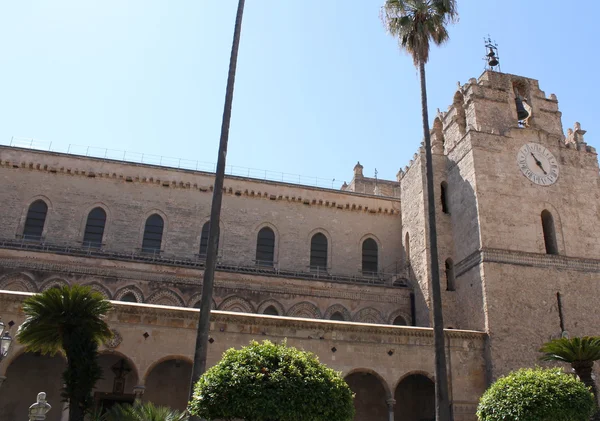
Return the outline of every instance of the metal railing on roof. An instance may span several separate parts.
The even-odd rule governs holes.
[[[118,252],[108,250],[95,244],[84,244],[78,245],[55,243],[48,242],[38,236],[32,237],[20,237],[16,239],[0,239],[0,248],[52,253],[73,256],[138,262],[180,267],[203,269],[205,264],[205,258],[197,255],[193,258],[169,255],[162,250],[149,250],[135,249],[130,252]],[[360,273],[356,275],[334,274],[327,271],[310,271],[280,268],[278,264],[265,265],[264,262],[252,265],[242,265],[237,263],[229,262],[221,256],[217,264],[217,271],[253,274],[259,275],[332,282],[400,287],[408,287],[410,283],[399,273],[386,273],[382,272]]]
[[[70,154],[116,161],[160,166],[164,167],[214,173],[216,169],[216,164],[208,162],[128,151],[73,144],[62,147],[49,141],[42,141],[30,138],[13,137],[7,146],[36,150]],[[335,189],[336,178],[327,178],[272,171],[240,166],[226,165],[226,175],[245,177],[256,179],[330,189]]]

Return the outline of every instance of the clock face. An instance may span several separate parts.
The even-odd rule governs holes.
[[[517,155],[517,163],[522,173],[531,181],[536,184],[544,186],[549,186],[553,184],[557,181],[559,173],[559,167],[556,159],[552,153],[541,144],[533,143],[529,143],[522,146]]]

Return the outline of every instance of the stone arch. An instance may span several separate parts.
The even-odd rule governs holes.
[[[198,219],[199,227],[197,229],[197,233],[195,243],[193,243],[197,245],[196,253],[200,256],[201,255],[200,251],[202,240],[202,231],[205,225],[210,222],[210,214]],[[226,244],[225,235],[226,235],[225,224],[221,218],[219,225],[218,253],[219,258],[223,256],[224,244]]]
[[[230,296],[222,301],[218,308],[219,310],[246,313],[255,313],[255,309],[249,301],[241,297],[237,296]]]
[[[387,402],[391,397],[390,389],[386,381],[375,371],[368,369],[354,369],[343,377],[350,388],[355,394],[354,405],[356,414],[354,419],[358,420],[381,421],[389,421],[389,410]]]
[[[260,314],[264,314],[265,310],[270,306],[274,307],[277,311],[279,316],[283,316],[286,314],[283,305],[277,301],[273,299],[268,299],[264,301],[258,306],[258,310],[257,313]]]
[[[39,289],[41,292],[46,291],[54,287],[59,287],[67,286],[71,285],[65,280],[61,278],[55,277],[51,277],[43,282]]]
[[[111,367],[122,360],[124,360],[128,368],[131,370],[127,376],[125,384],[125,393],[129,394],[133,393],[133,388],[139,384],[140,380],[140,375],[139,370],[132,359],[121,352],[110,349],[99,350],[99,362],[103,369],[103,377],[96,385],[97,392],[112,392],[112,385],[114,378]]]
[[[409,421],[419,421],[425,419],[435,419],[435,385],[433,380],[425,373],[417,373],[413,372],[403,376],[397,384],[394,390],[395,408],[395,419]]]
[[[188,301],[187,306],[191,308],[199,308],[199,307],[201,300],[201,293],[197,293],[192,296]],[[211,305],[211,310],[216,310],[217,308],[216,302],[215,301],[213,297]]]
[[[363,265],[364,255],[363,244],[364,246],[365,241],[372,240],[374,241],[377,247],[376,253],[377,265],[377,273],[381,270],[382,266],[382,262],[383,250],[382,244],[380,240],[377,236],[372,233],[367,234],[363,235],[358,244],[358,256],[361,256],[358,260],[359,268],[359,272],[363,273],[364,271]],[[368,274],[371,271],[367,271]]]
[[[401,382],[407,378],[414,375],[421,375],[425,377],[426,377],[433,382],[435,382],[435,377],[431,374],[426,371],[420,370],[412,370],[410,371],[405,373],[401,375],[401,376],[395,384],[393,390],[397,390],[396,389]]]
[[[7,290],[23,292],[36,292],[37,290],[33,276],[27,273],[23,272],[17,273],[12,273],[5,275],[0,278],[0,290]]]
[[[160,251],[165,250],[167,242],[167,238],[169,226],[169,220],[166,214],[162,211],[158,209],[154,208],[146,212],[145,212],[141,219],[140,224],[137,244],[141,251],[144,238],[144,235],[147,221],[149,217],[155,214],[159,215],[163,221],[163,227],[160,247]]]
[[[274,233],[273,261],[273,265],[277,266],[279,261],[278,257],[279,255],[280,235],[279,231],[275,225],[269,222],[264,222],[257,225],[254,229],[252,239],[251,250],[256,251],[258,236],[259,232],[264,228],[270,228]]]
[[[353,321],[361,323],[381,324],[385,323],[381,313],[377,310],[371,307],[367,307],[360,310],[354,316]]]
[[[402,317],[406,323],[407,326],[409,326],[411,322],[411,317],[407,314],[401,310],[397,310],[389,314],[388,320],[389,324],[394,325],[394,322],[398,317]]]
[[[187,406],[189,393],[189,386],[191,382],[192,374],[192,362],[189,357],[181,355],[168,355],[156,361],[149,366],[144,375],[143,384],[145,387],[144,400],[150,401],[159,406],[167,406],[179,410],[185,410]],[[167,388],[170,393],[164,393]]]
[[[376,377],[381,383],[386,393],[386,398],[390,398],[392,395],[391,389],[388,383],[383,376],[381,376],[378,372],[374,370],[369,368],[360,367],[352,369],[346,373],[343,374],[344,378],[348,377],[353,374],[359,373],[363,373],[370,374]]]
[[[291,307],[288,311],[286,315],[289,317],[309,318],[322,319],[322,314],[318,307],[310,302],[305,301],[296,304]]]
[[[143,303],[144,301],[144,297],[142,292],[138,287],[131,285],[122,288],[117,291],[114,295],[114,296],[113,300],[118,301],[119,301],[127,294],[131,293],[136,299],[138,303]]]
[[[105,299],[110,300],[111,298],[111,292],[105,287],[99,283],[95,281],[91,282],[84,285],[89,287],[94,291],[100,293]]]
[[[42,238],[45,238],[50,219],[51,219],[52,215],[53,206],[51,200],[47,196],[43,195],[38,195],[29,199],[24,205],[17,229],[16,238],[21,238],[25,225],[30,206],[39,199],[45,202],[47,206],[47,211],[43,229],[42,234]]]
[[[175,306],[185,306],[183,299],[175,292],[171,290],[161,290],[154,293],[147,299],[147,303],[158,305]]]
[[[551,215],[554,229],[554,233],[556,244],[556,248],[557,254],[566,254],[565,248],[565,244],[563,235],[562,222],[560,214],[558,210],[555,206],[548,202],[543,202],[540,206],[536,215],[536,224],[538,225],[540,234],[543,241],[544,239],[544,235],[543,224],[541,218],[543,211],[548,211]],[[543,252],[545,252],[547,248],[543,247]],[[541,245],[545,246],[544,240]]]
[[[308,255],[309,265],[310,267],[310,261],[312,241],[313,237],[317,234],[323,234],[327,240],[327,260],[326,269],[332,268],[332,255],[333,255],[332,251],[333,243],[331,234],[324,228],[320,227],[312,230],[308,235],[306,241],[306,246],[308,251]]]
[[[324,319],[331,320],[332,315],[335,313],[339,313],[343,316],[343,320],[346,321],[351,321],[352,319],[351,314],[347,309],[347,308],[340,304],[333,304],[326,310],[324,315]]]
[[[96,208],[100,208],[104,210],[106,217],[104,228],[103,237],[104,239],[107,238],[111,225],[112,219],[111,212],[109,208],[105,203],[100,202],[96,202],[91,205],[85,208],[81,217],[79,236],[79,238],[82,244],[84,239],[85,231],[89,216],[90,212]]]

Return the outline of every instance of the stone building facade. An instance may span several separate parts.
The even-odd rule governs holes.
[[[432,135],[439,256],[454,419],[473,419],[478,398],[492,380],[512,369],[537,363],[539,345],[568,331],[572,335],[598,335],[599,316],[595,310],[600,299],[599,172],[596,151],[585,143],[580,125],[564,134],[557,99],[542,92],[536,80],[492,71],[457,88],[452,105],[433,120]],[[430,322],[430,281],[424,151],[422,147],[393,181],[365,177],[360,164],[355,165],[353,180],[338,191],[241,177],[227,177],[225,181],[210,359],[214,364],[224,349],[259,338],[288,339],[290,343],[317,353],[324,362],[341,371],[356,394],[357,420],[433,420],[433,361]],[[17,324],[24,320],[19,308],[24,296],[59,285],[77,283],[89,285],[116,303],[109,322],[118,334],[102,353],[105,376],[95,395],[105,403],[139,398],[179,407],[185,407],[202,279],[214,174],[12,147],[0,147],[0,290],[17,291],[0,293],[0,316]],[[47,388],[49,402],[57,398],[62,359],[25,354],[19,345],[0,366],[0,375],[11,399],[0,402],[0,419],[14,417],[41,389]],[[525,117],[517,105],[525,100],[529,109]],[[31,384],[30,396],[16,392]]]

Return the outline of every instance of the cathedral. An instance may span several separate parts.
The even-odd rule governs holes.
[[[454,420],[474,421],[478,399],[492,381],[514,369],[539,364],[539,347],[548,340],[565,335],[600,335],[600,258],[599,167],[595,149],[586,144],[580,123],[564,132],[556,95],[543,93],[537,80],[488,70],[478,78],[459,85],[448,109],[437,114],[431,128],[438,242],[450,393]],[[338,190],[238,176],[226,176],[210,337],[209,365],[215,364],[227,348],[244,346],[252,339],[282,341],[316,354],[322,362],[340,372],[355,393],[356,421],[417,421],[434,419],[433,344],[431,310],[425,156],[422,146],[393,181],[365,177],[360,162],[354,168],[353,180]],[[0,293],[0,318],[14,334],[24,318],[20,305],[27,296],[59,285],[86,284],[114,303],[107,320],[115,336],[99,350],[104,373],[93,394],[99,406],[141,400],[183,409],[187,403],[206,250],[214,173],[9,146],[0,146]],[[30,354],[17,342],[0,364],[0,420],[22,419],[38,393],[44,391],[51,406],[48,421],[66,420],[60,393],[64,356]]]

